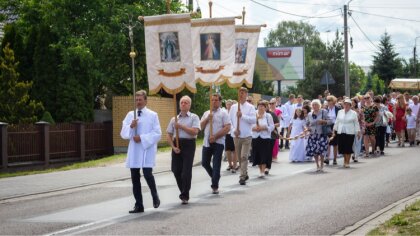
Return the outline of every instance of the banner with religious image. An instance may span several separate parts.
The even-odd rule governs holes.
[[[233,72],[232,67],[234,63],[235,35],[235,17],[227,17],[223,18],[193,19],[191,23],[191,27],[193,55],[196,81],[204,85],[219,85],[224,83],[228,78],[232,77]]]
[[[235,28],[235,50],[234,54],[235,62],[233,68],[233,75],[227,82],[230,87],[241,87],[244,83],[247,87],[251,88],[253,83],[253,76],[255,64],[256,55],[258,44],[259,34],[261,30],[262,25],[236,25]]]
[[[145,41],[147,68],[149,87],[149,94],[156,94],[160,89],[164,89],[168,94],[175,94],[180,92],[185,88],[194,93],[196,92],[193,61],[192,57],[191,38],[191,19],[190,14],[170,14],[166,15],[143,17],[145,29]]]

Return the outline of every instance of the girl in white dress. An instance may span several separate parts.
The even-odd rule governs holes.
[[[289,154],[289,160],[292,162],[304,162],[306,158],[305,145],[305,139],[302,137],[298,137],[297,139],[293,139],[298,136],[302,135],[304,131],[306,122],[304,116],[304,114],[300,108],[295,109],[295,113],[290,125],[289,128],[288,137],[292,138],[291,143],[290,141],[291,146]]]

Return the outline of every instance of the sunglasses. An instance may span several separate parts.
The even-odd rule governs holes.
[[[276,103],[268,103],[272,105]]]
[[[316,114],[312,114],[312,118],[315,119],[317,118],[317,115]]]
[[[370,99],[370,97],[364,97],[364,99]]]

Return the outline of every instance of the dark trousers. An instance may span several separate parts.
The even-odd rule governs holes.
[[[141,187],[141,182],[140,180],[141,176],[140,172],[140,168],[132,168],[130,169],[131,173],[131,177],[133,190],[133,194],[136,201],[135,206],[142,208],[143,208],[143,203]],[[149,186],[151,193],[153,199],[157,199],[158,195],[154,177],[152,173],[153,168],[142,168],[143,170],[143,174],[148,186]]]
[[[380,147],[379,148],[382,153],[384,150],[385,144],[386,126],[380,126],[376,127],[376,137],[375,135],[376,141],[376,147]]]
[[[220,172],[221,167],[222,155],[224,149],[224,145],[215,143],[209,145],[209,147],[204,147],[203,145],[202,152],[202,165],[205,169],[211,178],[212,182],[211,188],[219,188]],[[210,164],[213,156],[213,158],[212,167]]]
[[[172,156],[171,169],[174,174],[180,193],[179,198],[182,200],[189,200],[189,192],[191,187],[192,171],[193,162],[196,148],[196,139],[180,139],[179,142],[181,153],[177,154],[172,150]]]
[[[280,135],[284,137],[284,133],[287,132],[287,128],[281,128]],[[280,139],[280,144],[279,146],[281,150],[283,147],[283,139]],[[289,140],[286,140],[285,143],[285,147],[288,148],[289,146]]]

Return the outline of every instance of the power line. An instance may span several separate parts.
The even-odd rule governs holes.
[[[309,16],[296,14],[283,11],[279,10],[274,8],[258,2],[254,0],[249,0],[252,2],[256,4],[260,5],[264,7],[272,10],[275,11],[285,14],[299,17],[306,18],[330,18],[334,17],[341,16],[341,14],[337,15],[329,16]],[[341,8],[333,10],[334,11],[336,11],[340,9]],[[321,14],[325,14],[327,13],[323,13]]]
[[[278,0],[261,0],[259,1],[273,2],[289,4],[296,5],[306,5],[323,6],[335,7],[339,7],[342,5],[338,5],[322,4],[313,3],[297,2],[286,1]]]
[[[416,22],[420,22],[420,20],[408,19],[395,17],[382,15],[371,13],[362,12],[354,10],[351,10],[351,12],[354,12],[362,14],[375,16],[380,17],[391,19],[406,21]]]
[[[350,16],[351,18],[358,28],[369,42],[377,49],[380,50],[380,48],[372,42],[368,36],[366,34],[361,28],[355,20],[351,14]]]

